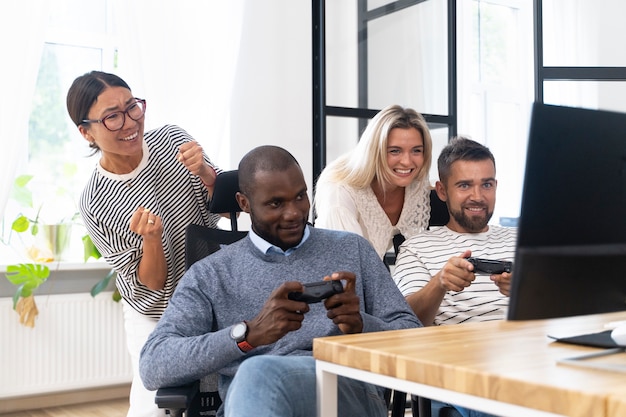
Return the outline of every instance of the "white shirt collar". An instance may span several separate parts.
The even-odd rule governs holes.
[[[277,254],[282,254],[288,256],[301,246],[308,238],[310,236],[309,225],[306,225],[303,236],[299,244],[294,247],[290,248],[285,251],[278,247],[268,242],[255,233],[251,227],[248,233],[253,244],[264,254],[274,253]]]

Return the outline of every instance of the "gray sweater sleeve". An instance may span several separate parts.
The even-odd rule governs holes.
[[[230,327],[216,329],[211,300],[206,298],[199,288],[200,276],[205,273],[191,268],[179,285],[164,314],[142,350],[140,361],[140,374],[147,389],[153,390],[165,386],[181,385],[201,378],[206,375],[216,372],[227,364],[242,358],[243,354],[229,336]]]

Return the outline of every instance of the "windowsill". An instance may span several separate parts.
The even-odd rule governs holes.
[[[91,260],[88,262],[66,261],[54,262],[45,264],[50,268],[50,276],[40,287],[35,290],[35,295],[69,294],[78,293],[89,293],[94,285],[107,276],[111,268],[104,260]],[[2,263],[0,266],[0,297],[12,297],[17,288],[7,280],[5,275],[7,264]],[[115,288],[115,279],[111,279],[105,291],[113,291]]]
[[[45,263],[51,271],[65,272],[66,271],[79,271],[102,270],[109,270],[112,268],[103,260],[91,260],[87,262],[71,261],[62,261]],[[5,273],[8,265],[14,265],[5,261],[0,263],[0,273]],[[25,263],[36,263],[32,261],[21,261],[14,264]]]

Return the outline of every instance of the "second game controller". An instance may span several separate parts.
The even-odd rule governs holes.
[[[500,274],[504,272],[512,272],[512,262],[508,261],[493,260],[478,258],[470,257],[465,259],[474,264],[474,273],[479,274]]]
[[[297,301],[303,301],[310,304],[319,302],[335,294],[342,293],[343,291],[343,284],[338,280],[331,280],[329,281],[322,281],[311,283],[307,283],[303,284],[304,288],[304,292],[290,292],[288,296],[289,299]]]

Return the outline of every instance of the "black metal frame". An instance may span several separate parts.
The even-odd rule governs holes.
[[[543,0],[534,0],[533,9],[535,68],[535,101],[544,103],[544,82],[548,80],[589,81],[626,81],[626,67],[545,67],[543,63]]]
[[[368,82],[367,75],[367,22],[429,0],[398,0],[369,11],[365,0],[358,0],[358,65],[359,69],[358,80],[358,108],[326,106],[325,38],[325,0],[312,0],[312,20],[313,104],[313,145],[312,149],[313,161],[313,178],[315,182],[326,164],[326,117],[331,116],[357,118],[361,119],[359,132],[363,129],[364,120],[372,118],[380,109],[367,109],[367,88]],[[455,136],[457,132],[457,78],[456,51],[457,47],[456,36],[456,0],[447,0],[448,6],[448,115],[423,114],[431,129],[446,127],[449,129],[449,136]]]

